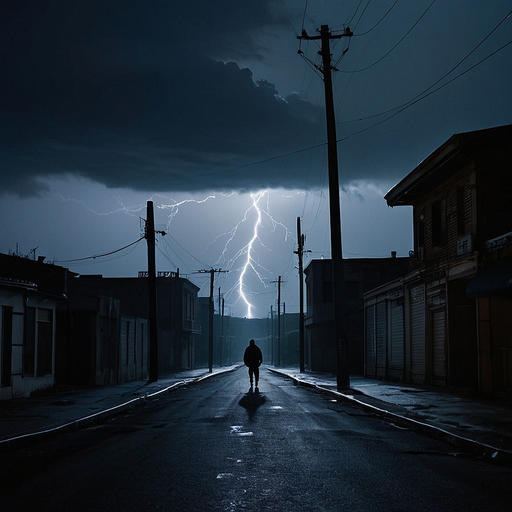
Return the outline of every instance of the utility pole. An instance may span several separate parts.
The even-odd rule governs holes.
[[[274,366],[274,320],[273,307],[271,304],[270,308],[271,324],[270,334],[271,332],[271,349],[272,359],[272,363]]]
[[[303,285],[304,281],[303,274],[303,260],[304,244],[305,238],[303,234],[301,234],[301,226],[300,217],[297,217],[297,233],[298,247],[297,251],[294,251],[298,256],[299,284],[299,341],[300,363],[300,373],[304,373],[305,369],[305,354],[304,331],[304,300]]]
[[[325,94],[328,149],[329,194],[331,233],[331,246],[333,293],[333,304],[335,323],[336,360],[337,378],[337,389],[340,391],[350,386],[350,381],[348,367],[348,341],[345,334],[345,321],[346,317],[344,302],[344,271],[342,251],[341,224],[341,216],[339,194],[339,182],[336,127],[331,72],[334,68],[331,63],[330,40],[345,37],[351,37],[353,34],[348,26],[342,34],[334,35],[329,31],[328,25],[322,25],[319,36],[310,36],[304,31],[297,39],[321,40],[321,48],[322,66],[317,68],[323,75]]]
[[[283,317],[282,326],[283,344],[282,357],[281,364],[286,367],[286,349],[285,351],[286,345],[286,304],[283,300],[283,312],[282,319]]]
[[[277,314],[277,366],[281,365],[280,364],[280,356],[281,334],[281,320],[280,316],[281,288],[281,276],[279,276],[277,281],[272,281],[272,283],[278,283],[278,291]]]
[[[229,346],[226,342],[225,344],[226,338],[224,334],[224,320],[225,300],[223,296],[222,300],[221,319],[221,342],[220,340],[221,346],[221,348],[223,344],[226,345],[226,354],[227,362],[229,365]]]
[[[228,272],[221,269],[216,269],[212,268],[208,270],[201,270],[196,273],[210,273],[210,290],[209,313],[209,352],[208,359],[209,369],[209,373],[212,373],[213,369],[213,331],[214,309],[214,299],[213,295],[214,289],[214,273],[221,273]]]
[[[223,310],[221,294],[221,289],[219,286],[218,293],[218,298],[219,322],[219,363],[221,367],[222,365],[222,346],[223,342],[222,337],[222,331],[223,325],[222,327],[223,317]]]
[[[157,324],[156,279],[155,246],[155,234],[153,201],[147,201],[147,216],[145,233],[145,237],[147,241],[148,267],[148,288],[149,310],[149,383],[158,381],[158,345]]]

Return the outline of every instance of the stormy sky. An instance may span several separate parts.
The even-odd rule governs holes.
[[[135,276],[147,267],[144,241],[107,256],[102,256],[138,240],[147,200],[154,201],[156,222],[167,234],[158,238],[157,269],[179,269],[208,294],[207,277],[194,272],[213,267],[230,271],[216,277],[231,315],[265,317],[278,296],[274,281],[283,276],[287,311],[297,311],[296,217],[302,218],[309,258],[330,257],[324,95],[317,41],[297,40],[303,29],[313,36],[324,23],[337,35],[349,26],[354,36],[332,41],[334,91],[340,170],[344,257],[386,257],[392,249],[404,257],[412,247],[410,209],[387,209],[382,195],[453,134],[512,122],[511,5],[508,1],[444,0],[383,0],[309,1],[287,0],[159,1],[107,0],[0,0],[1,121],[0,126],[0,251],[42,255],[79,273],[100,273],[106,276]],[[239,291],[255,306],[249,311]]]

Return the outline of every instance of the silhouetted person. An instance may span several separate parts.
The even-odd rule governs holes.
[[[254,339],[251,339],[249,345],[246,349],[244,353],[244,363],[248,368],[249,375],[250,379],[250,384],[252,388],[253,384],[253,377],[254,375],[255,383],[256,387],[258,387],[259,377],[259,368],[262,363],[262,353],[259,347],[255,343]]]

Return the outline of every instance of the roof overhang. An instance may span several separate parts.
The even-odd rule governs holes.
[[[387,193],[384,197],[389,206],[413,205],[417,198],[423,196],[435,187],[472,162],[474,155],[485,148],[510,144],[512,133],[512,125],[498,127],[470,132],[455,134],[423,161],[403,179],[391,189]]]

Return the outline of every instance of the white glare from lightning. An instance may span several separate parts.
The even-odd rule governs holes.
[[[254,207],[257,213],[257,219],[254,225],[253,231],[253,235],[249,242],[245,247],[246,259],[244,266],[243,264],[238,284],[239,295],[247,306],[247,317],[252,318],[252,305],[249,301],[244,291],[244,278],[249,266],[259,275],[254,266],[252,256],[253,246],[258,237],[258,229],[261,224],[261,211],[258,206],[258,200],[262,197],[262,193],[256,194],[258,195],[250,194],[253,201],[252,207]]]
[[[257,193],[249,194],[252,200],[252,204],[245,212],[243,217],[230,232],[223,234],[228,236],[226,243],[217,263],[227,260],[226,255],[229,251],[229,245],[234,239],[240,226],[245,222],[249,220],[249,214],[252,209],[256,212],[256,216],[252,229],[252,234],[250,240],[241,248],[237,251],[233,257],[228,260],[228,266],[231,267],[238,259],[242,258],[243,263],[239,270],[240,272],[236,285],[227,292],[229,296],[235,289],[238,293],[238,298],[236,302],[240,300],[247,306],[246,318],[252,318],[252,312],[254,306],[249,299],[246,281],[249,271],[252,271],[265,288],[266,286],[265,277],[261,274],[259,268],[269,273],[268,269],[262,267],[255,256],[255,246],[257,242],[264,248],[269,250],[262,242],[259,231],[262,226],[262,218],[264,214],[271,221],[274,232],[278,225],[285,230],[285,242],[288,239],[289,231],[286,226],[274,219],[269,212],[269,190],[264,190]],[[267,199],[267,204],[266,208],[261,208],[260,201],[266,197]]]

